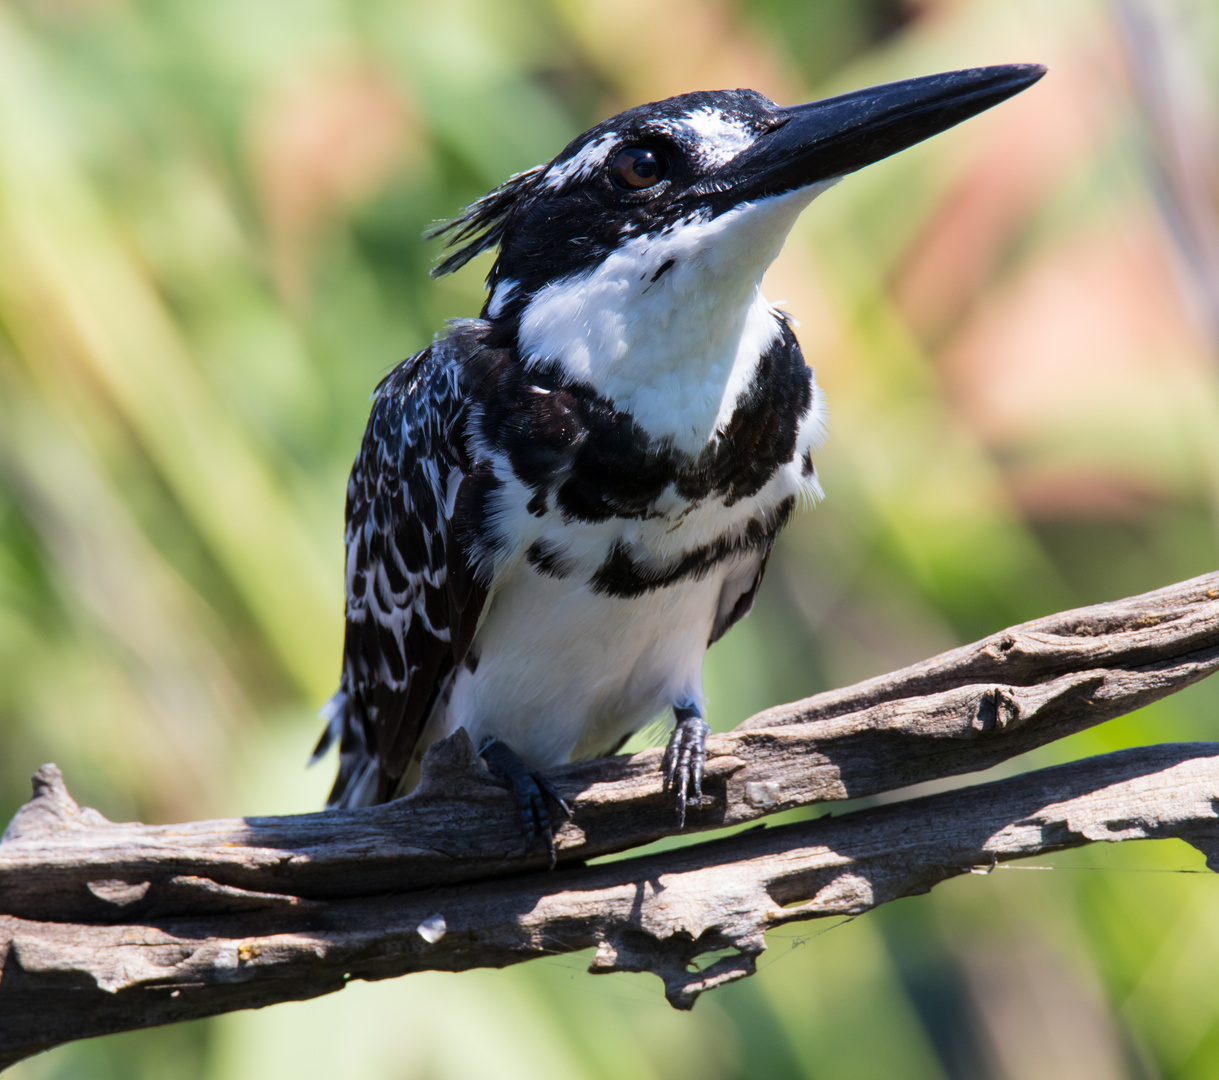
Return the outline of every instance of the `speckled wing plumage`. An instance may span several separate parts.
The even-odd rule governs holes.
[[[411,759],[428,718],[469,648],[487,592],[476,578],[451,522],[458,491],[471,470],[465,448],[466,406],[462,391],[462,336],[439,341],[403,363],[378,386],[365,435],[348,483],[346,519],[346,627],[341,686],[323,711],[329,722],[314,756],[319,758],[336,739],[340,749],[339,772],[328,802],[332,806],[365,806],[392,797]]]

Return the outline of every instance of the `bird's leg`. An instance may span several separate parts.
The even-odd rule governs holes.
[[[705,744],[711,729],[702,718],[700,709],[695,702],[687,700],[674,705],[676,725],[671,735],[662,762],[663,790],[675,790],[679,828],[684,828],[687,801],[702,802],[702,782],[706,757]]]
[[[545,775],[531,768],[506,744],[493,739],[481,749],[481,756],[493,774],[507,783],[516,797],[520,814],[520,821],[525,843],[524,856],[529,855],[539,837],[544,841],[549,857],[549,865],[553,869],[557,861],[550,816],[545,802],[549,798],[561,810],[563,817],[570,817],[572,811]]]

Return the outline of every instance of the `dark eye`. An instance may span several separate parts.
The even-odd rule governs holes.
[[[611,175],[616,185],[627,190],[638,190],[651,187],[663,180],[667,172],[667,162],[661,151],[641,146],[625,146],[617,153],[611,166]]]

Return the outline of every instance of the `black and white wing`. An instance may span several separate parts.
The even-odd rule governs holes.
[[[769,543],[748,564],[726,579],[722,587],[711,631],[707,642],[708,646],[714,644],[733,626],[748,614],[751,610],[767,566],[771,548]]]
[[[716,642],[751,611],[768,564],[775,539],[790,517],[795,502],[792,498],[780,504],[772,517],[755,523],[760,534],[749,558],[741,563],[723,582],[708,642],[708,647]]]
[[[327,803],[332,806],[369,805],[393,797],[434,706],[469,649],[486,595],[453,528],[453,511],[462,482],[468,477],[461,347],[449,338],[406,360],[378,386],[366,432],[348,483],[346,518],[346,631],[340,688],[322,712],[329,722],[314,754],[315,761],[337,738],[340,751],[339,773]]]

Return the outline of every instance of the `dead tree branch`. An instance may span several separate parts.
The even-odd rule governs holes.
[[[657,751],[572,765],[554,778],[576,812],[559,834],[560,869],[521,875],[540,862],[520,859],[508,795],[487,776],[462,733],[430,750],[421,787],[407,799],[367,810],[157,826],[112,823],[73,802],[53,765],[35,777],[35,797],[14,819],[0,844],[0,1068],[62,1041],[325,994],[352,978],[377,979],[419,970],[502,966],[545,954],[596,947],[592,971],[653,971],[663,979],[670,1002],[687,1009],[704,990],[751,973],[766,930],[793,920],[860,912],[976,867],[1101,840],[1180,837],[1219,863],[1219,744],[1163,745],[1128,751],[943,794],[594,866],[581,861],[674,833],[672,809],[660,790]],[[709,743],[709,797],[688,819],[687,831],[745,823],[782,809],[853,797],[980,769],[1139,707],[1193,683],[1219,667],[1219,578],[1219,572],[1146,595],[1039,619],[895,673],[760,714]],[[696,959],[722,949],[730,952],[699,972]]]

